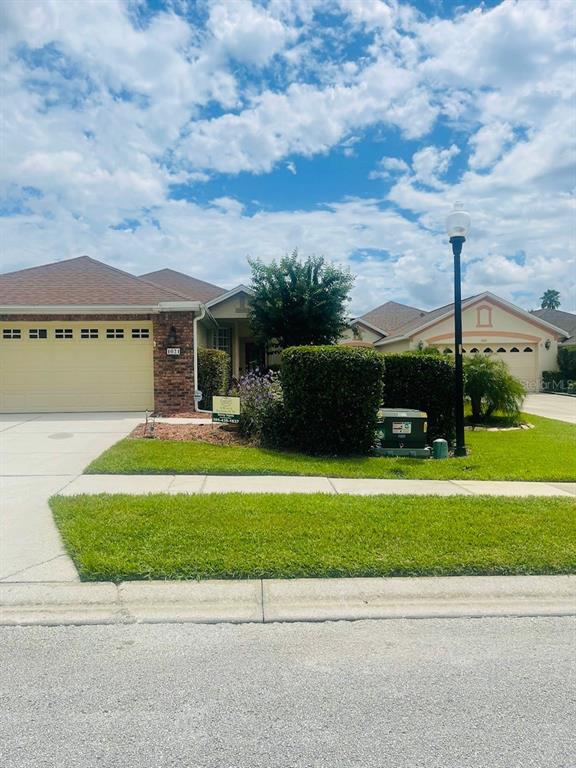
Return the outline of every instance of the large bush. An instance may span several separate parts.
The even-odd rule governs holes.
[[[428,437],[429,443],[437,438],[443,438],[451,442],[455,435],[454,414],[454,366],[452,360],[441,355],[408,352],[410,353],[384,354],[385,366],[384,406],[391,408],[415,408],[428,413]]]
[[[467,357],[464,361],[464,371],[465,393],[471,404],[473,421],[487,420],[496,410],[510,417],[518,416],[526,391],[522,383],[511,374],[503,361],[481,354],[474,354]]]
[[[198,348],[198,386],[203,395],[203,398],[199,405],[201,409],[208,410],[212,410],[212,398],[216,395],[224,395],[228,389],[230,370],[230,360],[229,356],[226,352],[219,350],[207,348]]]
[[[381,403],[384,373],[384,358],[374,350],[344,346],[309,346],[287,348],[282,355],[282,376],[285,412],[290,437],[296,447],[314,453],[333,455],[368,453],[373,446],[377,420],[377,412]]]
[[[559,346],[557,360],[559,369],[564,379],[568,381],[576,380],[576,345]]]

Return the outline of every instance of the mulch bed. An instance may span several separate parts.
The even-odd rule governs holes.
[[[179,441],[197,441],[220,445],[250,445],[249,441],[241,437],[238,432],[223,428],[221,425],[205,425],[156,423],[154,427],[153,438],[146,434],[146,424],[139,424],[129,436],[133,438],[143,438]]]

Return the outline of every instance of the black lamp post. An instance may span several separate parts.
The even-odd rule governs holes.
[[[454,318],[455,340],[455,384],[454,388],[455,400],[456,442],[454,455],[458,457],[466,456],[464,424],[464,394],[462,348],[462,320],[461,297],[461,258],[462,247],[470,228],[470,216],[463,208],[462,203],[457,202],[446,220],[446,228],[449,236],[454,258]]]

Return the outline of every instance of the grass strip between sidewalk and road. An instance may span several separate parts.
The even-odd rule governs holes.
[[[370,478],[513,480],[540,481],[572,481],[576,479],[576,425],[525,414],[524,419],[535,425],[535,429],[508,431],[472,431],[465,433],[470,456],[439,461],[405,458],[362,457],[342,458],[320,457],[293,452],[238,446],[223,446],[194,441],[190,442],[126,438],[114,445],[89,465],[85,472],[91,474],[259,474]]]
[[[564,574],[576,572],[576,512],[574,499],[548,498],[401,496],[352,497],[317,494],[264,495],[260,494],[156,495],[138,496],[104,494],[51,498],[50,503],[64,542],[83,580],[184,579],[218,579],[495,574]]]

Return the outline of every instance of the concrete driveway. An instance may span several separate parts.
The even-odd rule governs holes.
[[[139,413],[111,413],[71,414],[0,414],[0,581],[55,581],[78,580],[76,570],[65,552],[47,502],[48,498],[62,489],[76,478],[91,461],[107,448],[128,434],[144,417]]]
[[[528,394],[521,409],[527,413],[571,423],[576,424],[576,398],[568,396],[539,393],[537,394]]]

